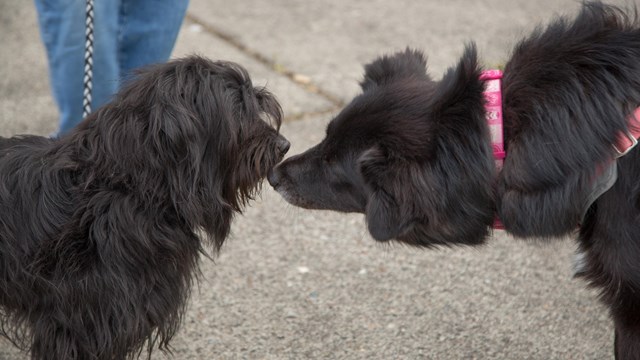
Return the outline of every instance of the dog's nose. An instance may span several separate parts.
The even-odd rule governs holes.
[[[270,183],[270,184],[274,189],[279,185],[280,179],[279,171],[277,171],[277,168],[272,168],[267,175],[268,182]]]
[[[290,142],[284,138],[282,137],[281,137],[278,142],[278,150],[279,150],[281,155],[283,156],[287,153],[290,148]]]

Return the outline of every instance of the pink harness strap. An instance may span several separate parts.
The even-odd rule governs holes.
[[[619,133],[616,143],[613,145],[616,152],[616,158],[626,155],[630,150],[638,144],[638,140],[640,137],[640,106],[634,113],[629,116],[628,121],[628,133]]]

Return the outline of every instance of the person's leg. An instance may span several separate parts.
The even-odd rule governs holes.
[[[35,0],[42,39],[47,53],[52,91],[60,112],[59,135],[67,132],[82,120],[82,113],[85,40],[86,0]],[[94,35],[92,109],[94,110],[109,100],[117,88],[120,74],[117,53],[119,0],[104,1],[100,0],[94,2]]]
[[[121,40],[119,50],[120,68],[124,77],[133,69],[150,64],[164,62],[169,59],[188,6],[188,0],[122,0],[120,12]]]
[[[84,23],[85,11],[84,0],[36,0],[35,4],[37,8],[41,37],[46,49],[48,59],[51,88],[60,113],[60,122],[59,127],[68,126],[68,124],[77,122],[82,115],[83,77]]]

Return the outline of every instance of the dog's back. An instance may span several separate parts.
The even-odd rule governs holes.
[[[508,155],[499,184],[498,211],[508,231],[521,237],[547,237],[562,236],[572,233],[584,212],[583,200],[591,189],[592,179],[597,168],[613,158],[616,138],[628,128],[627,119],[640,104],[640,23],[636,16],[629,15],[621,9],[596,2],[586,4],[575,20],[560,18],[521,42],[515,49],[511,58],[505,67],[503,83],[505,135]]]
[[[43,144],[50,143],[52,140],[42,137],[29,135],[27,136],[1,137],[0,138],[0,156],[4,156],[6,150],[14,146],[18,146],[22,145],[29,146],[29,144]]]

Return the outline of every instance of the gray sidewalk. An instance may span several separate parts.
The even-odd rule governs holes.
[[[194,293],[183,326],[174,343],[174,359],[612,359],[613,330],[605,308],[597,302],[597,291],[587,289],[584,282],[570,278],[570,259],[575,246],[570,238],[547,244],[518,241],[498,232],[485,247],[426,250],[376,244],[367,234],[362,216],[300,210],[287,205],[265,184],[263,197],[234,222],[233,235],[215,262],[203,260],[203,281]],[[174,52],[176,57],[195,52],[211,58],[236,61],[247,67],[256,83],[268,86],[281,100],[287,120],[281,131],[292,141],[291,155],[301,151],[321,139],[327,122],[357,91],[363,64],[377,56],[410,46],[424,50],[429,57],[429,70],[435,79],[456,62],[466,42],[474,40],[487,67],[503,64],[513,44],[540,22],[548,21],[557,13],[574,13],[580,3],[570,0],[453,0],[443,1],[317,0],[247,0],[243,1],[193,0]],[[46,60],[39,37],[33,1],[0,0],[0,137],[21,133],[49,134],[55,127],[57,116],[48,86]],[[0,341],[0,359],[27,359],[6,341]],[[168,358],[157,352],[153,359]]]

